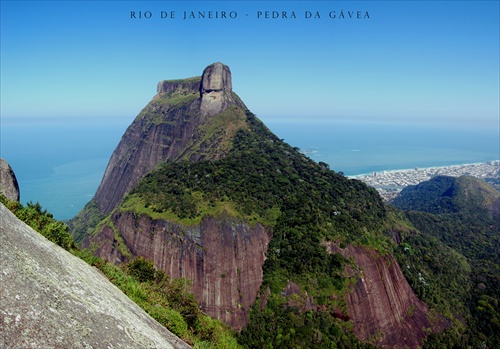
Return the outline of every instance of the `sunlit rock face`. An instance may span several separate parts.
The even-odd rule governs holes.
[[[191,348],[158,323],[105,278],[98,270],[49,241],[17,218],[4,206],[0,203],[0,297],[1,301],[0,314],[0,348],[162,348]]]
[[[202,99],[200,108],[202,116],[211,116],[220,112],[233,102],[231,94],[232,90],[232,79],[229,67],[219,62],[206,67],[204,71],[202,77],[200,90],[201,98]]]
[[[359,339],[371,342],[376,345],[385,348],[419,348],[429,332],[435,332],[443,329],[447,326],[439,319],[435,324],[431,324],[428,318],[429,309],[427,305],[418,298],[410,287],[394,257],[390,254],[382,255],[378,252],[361,246],[349,245],[343,249],[339,248],[335,243],[327,243],[325,246],[330,253],[341,253],[344,257],[353,259],[361,271],[357,282],[346,295],[349,317],[354,326],[354,332]],[[354,276],[355,272],[348,267],[348,272]]]

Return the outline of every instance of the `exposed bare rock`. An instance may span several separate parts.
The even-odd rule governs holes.
[[[4,206],[0,204],[0,232],[1,236],[0,251],[0,348],[12,348],[189,348],[189,346],[173,335],[136,305],[94,268],[46,239],[31,228],[19,220]]]
[[[378,346],[386,348],[418,348],[427,334],[426,329],[438,330],[433,328],[427,317],[429,310],[427,305],[418,299],[404,277],[395,258],[390,254],[382,255],[375,251],[360,246],[356,247],[350,245],[341,250],[335,243],[327,243],[325,247],[331,252],[341,253],[345,258],[354,258],[354,264],[360,268],[360,278],[357,283],[346,296],[350,319],[353,323],[356,336],[363,341],[369,341]],[[354,275],[352,268],[349,272]]]
[[[0,158],[0,192],[8,199],[12,201],[20,201],[20,195],[19,186],[14,172],[9,164],[4,159]]]
[[[200,109],[203,116],[211,116],[220,112],[233,102],[231,94],[232,90],[232,79],[229,67],[219,62],[218,62],[206,67],[203,73],[200,90],[202,100]]]
[[[99,232],[91,238],[87,238],[82,245],[87,246],[91,244],[97,247],[97,255],[115,262],[127,261],[124,251],[129,250],[133,256],[141,256],[154,262],[155,267],[164,271],[172,277],[184,277],[193,281],[193,291],[203,311],[237,329],[241,328],[248,323],[248,310],[255,300],[263,279],[262,266],[266,258],[268,244],[271,238],[270,234],[261,224],[251,227],[228,216],[215,218],[206,216],[199,224],[187,227],[174,223],[161,220],[153,220],[147,216],[137,216],[130,212],[115,213],[111,217],[114,227],[103,226]],[[114,231],[118,231],[125,246],[121,246],[120,242],[116,240]]]

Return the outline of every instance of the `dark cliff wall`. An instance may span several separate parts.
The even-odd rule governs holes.
[[[155,267],[164,271],[173,278],[183,277],[193,281],[193,290],[202,310],[208,314],[225,322],[234,328],[241,329],[248,321],[248,310],[255,300],[263,279],[262,266],[266,258],[267,247],[271,237],[269,232],[260,224],[251,227],[228,216],[215,218],[205,217],[200,224],[187,227],[161,220],[153,220],[147,216],[137,216],[130,212],[114,213],[111,218],[112,224],[103,226],[95,237],[84,240],[84,247],[92,244],[98,248],[96,254],[104,258],[117,262],[126,261],[124,247],[130,251],[133,256],[142,256],[154,262]],[[115,232],[119,234],[125,246],[120,246],[120,242],[116,239]]]
[[[382,255],[378,252],[364,247],[348,245],[344,250],[333,244],[328,244],[327,249],[331,252],[341,253],[345,258],[353,258],[356,265],[361,270],[359,280],[351,289],[346,298],[348,304],[349,316],[354,325],[354,331],[358,339],[386,348],[418,348],[428,333],[426,329],[439,330],[439,326],[434,329],[428,318],[429,307],[417,297],[406,280],[395,258],[390,254]]]
[[[111,157],[100,185],[94,198],[98,205],[102,214],[107,215],[120,203],[126,193],[130,191],[139,180],[161,162],[176,159],[182,149],[188,145],[192,138],[198,123],[195,111],[197,103],[181,108],[173,109],[168,105],[162,105],[154,99],[141,113],[135,121],[129,126]],[[156,123],[148,116],[154,112],[160,120]]]

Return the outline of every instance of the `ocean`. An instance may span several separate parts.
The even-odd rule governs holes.
[[[331,169],[351,176],[378,171],[453,165],[482,162],[500,159],[500,142],[498,128],[455,124],[423,124],[415,123],[332,120],[326,121],[283,121],[261,119],[278,136],[291,145],[299,148],[315,161],[328,163]],[[69,119],[25,120],[2,119],[1,127],[0,156],[9,162],[16,174],[20,187],[21,203],[38,202],[58,219],[66,220],[75,216],[94,195],[99,185],[110,157],[127,127],[134,120],[130,118],[94,118],[74,120]]]

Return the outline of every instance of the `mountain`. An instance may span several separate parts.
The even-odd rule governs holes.
[[[487,260],[497,263],[500,259],[500,192],[487,183],[477,178],[468,176],[456,177],[438,176],[428,181],[403,189],[399,196],[393,200],[392,204],[401,209],[407,211],[406,215],[415,225],[418,229],[424,232],[435,231],[443,241],[469,258]]]
[[[126,193],[130,191],[142,177],[155,168],[158,164],[168,161],[188,161],[217,160],[229,152],[230,140],[238,129],[245,126],[245,106],[232,91],[231,73],[228,67],[220,63],[216,63],[204,69],[203,76],[181,80],[159,81],[157,88],[157,94],[153,99],[140,113],[126,131],[110,159],[103,178],[94,198],[85,211],[86,216],[92,208],[92,215],[102,217],[108,215],[121,201]],[[73,226],[78,226],[78,222],[83,221],[83,225],[87,225],[88,219],[80,216],[73,220]],[[75,236],[78,240],[86,233],[75,228]]]
[[[126,263],[140,255],[172,278],[186,278],[192,281],[192,289],[202,310],[241,331],[240,340],[246,347],[313,347],[347,346],[418,347],[429,333],[442,330],[447,325],[436,315],[431,324],[429,307],[415,296],[391,251],[395,247],[391,236],[404,229],[404,220],[390,213],[375,190],[331,170],[323,163],[317,164],[273,134],[244,104],[232,90],[231,73],[227,66],[217,62],[206,68],[201,77],[160,82],[155,96],[128,128],[111,158],[96,196],[71,222],[73,234],[83,247],[88,248],[98,256],[118,264]]]
[[[405,210],[405,216],[419,232],[402,238],[399,251],[397,251],[398,260],[404,265],[413,265],[415,270],[404,270],[407,278],[421,299],[431,303],[445,299],[454,306],[447,311],[454,312],[468,328],[460,334],[452,334],[445,344],[449,346],[479,346],[492,348],[500,346],[500,314],[499,309],[500,295],[500,193],[487,183],[477,178],[466,176],[456,178],[452,177],[439,176],[415,186],[407,187],[392,201],[393,205]],[[428,291],[433,288],[443,290],[431,295]],[[454,343],[458,338],[460,343]]]
[[[1,235],[0,254],[0,295],[2,302],[0,309],[0,348],[106,348],[110,347],[175,348],[190,348],[148,315],[106,279],[99,271],[48,240],[13,215],[4,205],[0,203],[0,231]]]
[[[479,210],[484,211],[487,216],[500,216],[500,193],[489,184],[477,178],[469,176],[454,177],[442,176],[438,176],[414,186],[409,186],[403,189],[399,196],[395,198],[392,202],[395,206],[405,210],[414,210],[437,214],[444,213],[454,213],[462,211],[475,211]]]

